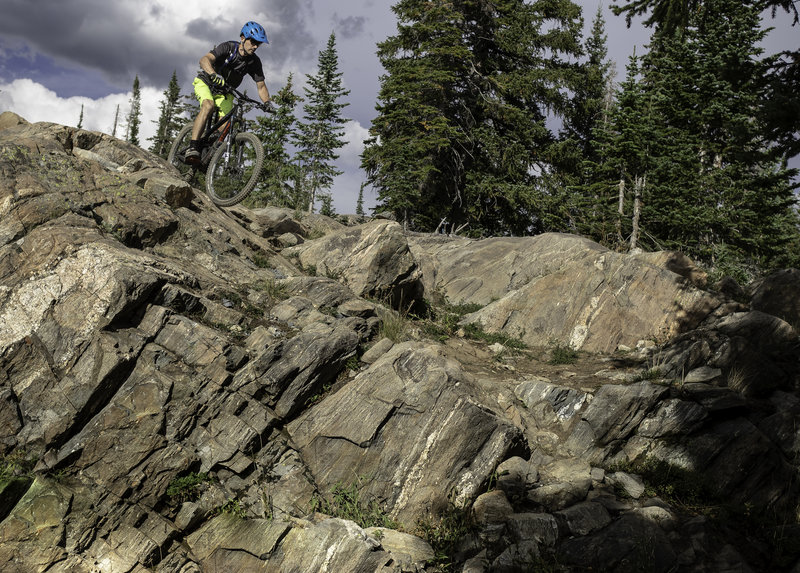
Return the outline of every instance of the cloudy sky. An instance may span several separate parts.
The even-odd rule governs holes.
[[[395,0],[350,0],[344,3],[327,0],[240,0],[233,2],[196,0],[3,0],[0,22],[0,111],[12,110],[30,121],[49,121],[76,126],[84,106],[84,128],[111,133],[118,105],[121,119],[127,113],[134,76],[139,76],[142,95],[141,141],[147,148],[158,118],[158,105],[174,70],[184,93],[188,92],[201,56],[221,41],[236,39],[243,23],[253,19],[265,26],[271,43],[258,49],[272,94],[283,86],[289,73],[293,73],[299,94],[307,74],[316,74],[319,51],[325,48],[330,32],[335,32],[339,63],[350,104],[342,113],[351,120],[346,127],[347,146],[340,151],[339,168],[346,172],[336,180],[333,191],[335,209],[341,213],[354,213],[357,194],[364,177],[359,168],[359,155],[374,113],[375,100],[383,70],[375,55],[376,43],[395,33],[396,21],[390,9]],[[603,2],[610,57],[616,61],[620,76],[635,45],[641,54],[650,32],[635,23],[630,29],[607,8],[608,0]],[[777,27],[765,44],[769,54],[784,49],[798,49],[797,28],[790,29],[786,15],[768,23]],[[587,30],[602,0],[575,0],[583,7]],[[367,190],[364,206],[374,206],[375,196]],[[124,137],[124,128],[118,128],[117,135]]]

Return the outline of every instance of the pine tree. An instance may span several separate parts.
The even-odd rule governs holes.
[[[84,111],[84,104],[82,104],[79,119],[77,126],[78,129],[81,129],[83,127]]]
[[[633,17],[650,13],[643,23],[647,26],[659,26],[666,31],[671,33],[677,29],[688,26],[692,15],[698,12],[704,0],[629,0],[621,6],[612,5],[612,9],[616,15],[624,14],[629,27]],[[793,17],[793,24],[800,22],[800,13],[797,7],[797,0],[765,0],[757,5],[762,9],[771,9],[774,18],[778,8],[782,9]]]
[[[163,93],[164,96],[159,105],[160,113],[157,123],[157,129],[154,135],[147,140],[152,142],[150,151],[162,157],[166,158],[169,152],[170,147],[175,136],[182,126],[183,120],[180,114],[180,88],[178,83],[176,71],[173,71],[172,77],[167,87]]]
[[[357,199],[356,208],[355,213],[360,217],[365,217],[364,204],[364,187],[367,185],[363,182],[360,187],[359,192]]]
[[[462,171],[465,135],[456,121],[457,110],[460,106],[459,79],[467,76],[470,53],[462,44],[462,31],[457,24],[461,19],[451,3],[438,1],[401,0],[392,9],[398,19],[398,34],[378,44],[378,56],[387,73],[381,80],[377,118],[373,121],[362,157],[362,166],[367,173],[368,181],[376,189],[383,208],[390,210],[406,225],[419,229],[433,230],[458,196],[463,176]]]
[[[336,215],[336,213],[332,202],[332,198],[330,194],[324,194],[320,196],[320,214],[325,216],[332,217]]]
[[[665,247],[680,249],[711,265],[741,270],[750,267],[775,265],[785,252],[785,245],[797,237],[796,214],[791,210],[795,201],[790,183],[791,172],[777,165],[770,152],[760,109],[765,98],[763,78],[765,70],[758,45],[764,34],[760,28],[759,9],[735,0],[705,0],[684,29],[670,33],[665,29],[656,33],[644,66],[645,87],[652,100],[652,108],[660,127],[650,140],[653,150],[653,166],[648,177],[649,195],[642,214],[644,228]]]
[[[561,129],[553,160],[559,180],[570,189],[563,199],[569,214],[569,224],[571,230],[602,240],[606,235],[605,225],[609,218],[599,210],[598,189],[591,184],[600,175],[593,172],[592,166],[598,165],[599,161],[595,130],[608,119],[609,110],[612,98],[613,82],[612,64],[608,58],[607,42],[602,7],[598,7],[592,26],[591,33],[585,44],[586,60],[575,70],[577,78],[572,98]]]
[[[575,166],[584,160],[596,161],[597,156],[594,146],[594,130],[606,110],[608,86],[612,79],[611,75],[612,65],[608,58],[607,39],[605,28],[605,21],[602,14],[602,7],[598,7],[593,23],[590,37],[586,40],[586,49],[587,61],[577,69],[578,79],[568,111],[565,115],[561,138],[571,143],[576,153],[568,160],[573,166],[566,166],[575,172],[580,170]]]
[[[326,190],[332,186],[334,178],[342,173],[333,163],[339,156],[335,151],[345,145],[343,124],[347,121],[342,115],[342,111],[349,103],[339,103],[339,99],[349,94],[350,90],[344,89],[342,81],[342,73],[338,71],[338,57],[335,40],[335,34],[331,33],[325,49],[319,53],[317,75],[307,75],[309,86],[305,88],[304,121],[299,124],[295,143],[298,149],[297,158],[303,170],[303,185],[309,196],[308,211],[313,213],[315,201],[328,194]]]
[[[133,86],[132,97],[130,101],[130,110],[127,119],[127,126],[126,141],[139,146],[139,129],[141,118],[141,99],[140,84],[138,76],[136,74]]]
[[[296,138],[296,123],[295,108],[303,99],[293,92],[293,76],[290,72],[285,86],[278,91],[273,100],[276,106],[276,114],[259,116],[254,131],[262,142],[265,154],[264,166],[259,184],[248,199],[248,205],[255,206],[273,205],[298,209],[306,209],[309,199],[294,185],[298,179],[298,166],[287,150],[290,142]]]
[[[762,110],[764,119],[770,140],[777,155],[787,159],[800,153],[800,107],[796,95],[800,90],[800,49],[785,51],[766,60],[765,76],[769,81],[770,90],[765,101],[767,105]],[[706,0],[617,0],[622,6],[612,5],[612,9],[617,15],[624,14],[629,27],[634,16],[647,15],[644,21],[645,26],[652,26],[668,33],[678,32],[679,34],[690,25],[691,18],[703,12],[709,4]],[[798,0],[742,0],[743,5],[760,12],[769,9],[774,19],[781,10],[790,16],[792,26],[800,25],[800,11],[798,7]]]
[[[642,195],[647,189],[648,172],[653,168],[653,137],[657,130],[652,113],[651,101],[645,92],[640,79],[639,59],[635,53],[629,59],[626,69],[626,77],[617,90],[614,101],[593,130],[593,145],[597,156],[588,156],[581,167],[587,178],[585,190],[586,203],[579,226],[579,231],[609,246],[619,248],[625,243],[637,245],[639,228],[634,228],[633,212],[641,208]]]
[[[509,0],[492,4],[467,0],[401,0],[392,8],[398,18],[398,33],[379,44],[378,56],[387,73],[382,79],[378,109],[362,159],[369,183],[376,189],[382,205],[415,229],[462,228],[469,224],[472,234],[533,232],[545,228],[554,204],[537,176],[549,168],[548,148],[556,140],[545,123],[549,111],[563,113],[567,103],[562,93],[572,76],[567,59],[579,54],[580,8],[569,0],[530,4],[520,0]]]

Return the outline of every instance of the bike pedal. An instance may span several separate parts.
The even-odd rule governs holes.
[[[194,154],[196,155],[187,155],[184,159],[184,163],[188,165],[198,166],[201,165],[201,158],[199,154]]]

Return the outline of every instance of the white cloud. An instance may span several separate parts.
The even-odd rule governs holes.
[[[369,137],[369,133],[368,129],[363,127],[358,121],[350,120],[344,126],[345,130],[344,137],[347,143],[340,151],[340,157],[339,161],[344,165],[358,167],[360,164],[360,156],[364,148],[364,141]]]
[[[77,96],[62,98],[51,90],[29,79],[19,79],[7,84],[0,84],[0,111],[11,111],[31,122],[51,122],[71,126],[77,126],[83,105],[83,129],[112,134],[115,116],[119,106],[119,115],[116,136],[122,139],[125,135],[126,116],[129,112],[132,92],[111,94],[99,99]],[[140,90],[141,104],[140,145],[145,148],[150,147],[147,139],[155,134],[156,124],[152,122],[158,119],[160,102],[163,97],[163,92],[145,87]]]

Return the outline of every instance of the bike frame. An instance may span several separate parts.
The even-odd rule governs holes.
[[[221,143],[227,140],[228,153],[236,135],[239,131],[238,126],[242,124],[244,113],[241,101],[257,103],[235,89],[231,87],[227,92],[236,95],[236,101],[230,112],[224,116],[219,117],[219,108],[215,106],[214,110],[207,120],[206,128],[201,136],[201,140],[204,147],[213,144],[217,142]],[[222,129],[218,137],[212,138],[212,134]]]

